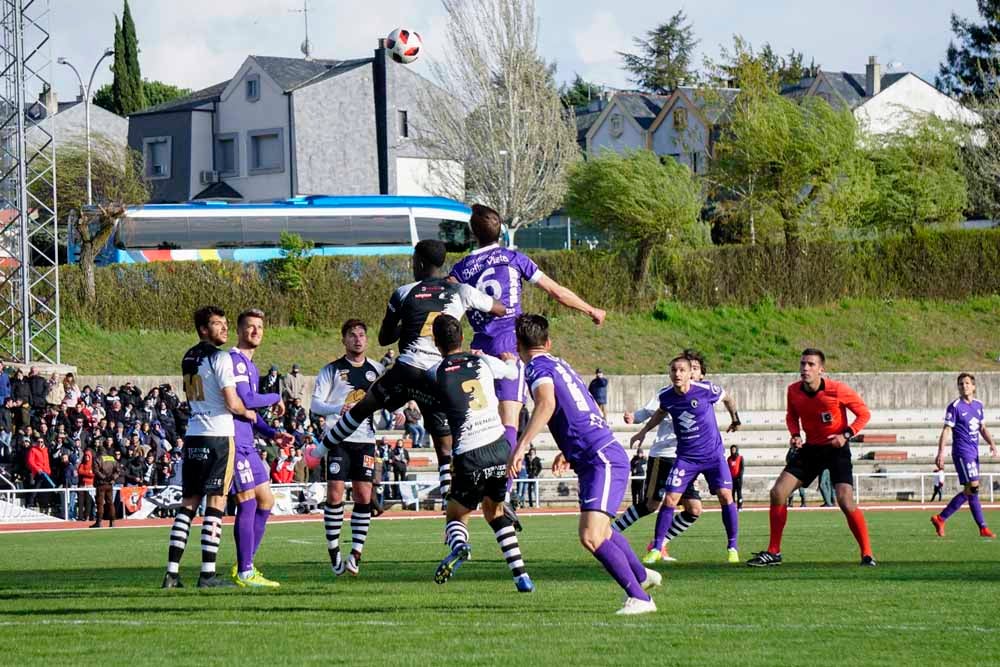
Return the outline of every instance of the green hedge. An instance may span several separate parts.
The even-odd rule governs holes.
[[[780,305],[813,305],[835,302],[846,297],[873,298],[931,298],[954,299],[1000,292],[1000,230],[950,231],[920,233],[875,241],[849,242],[820,242],[797,245],[724,246],[691,251],[682,256],[657,256],[649,284],[638,288],[632,283],[629,263],[613,253],[593,251],[551,251],[531,253],[542,270],[592,303],[620,312],[650,311],[661,298],[697,305],[748,305],[767,301]],[[275,266],[222,262],[189,262],[116,265],[96,270],[98,301],[92,307],[84,304],[80,268],[64,267],[60,274],[63,316],[112,329],[189,329],[192,310],[207,303],[219,303],[231,314],[252,306],[264,308],[272,325],[330,329],[349,316],[378,323],[393,288],[412,279],[409,258],[314,258],[305,271],[305,291],[294,293],[283,290],[273,276]],[[525,290],[525,309],[550,314],[560,310],[538,290]]]

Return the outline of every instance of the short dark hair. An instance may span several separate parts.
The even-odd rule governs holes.
[[[707,368],[703,354],[696,350],[689,348],[682,351],[682,356],[691,361],[698,361],[703,375],[707,375]]]
[[[528,348],[536,348],[544,346],[549,339],[549,324],[546,318],[541,315],[535,314],[521,314],[516,321],[516,334],[518,342]]]
[[[414,249],[414,255],[420,259],[424,264],[429,265],[435,268],[439,268],[444,265],[446,258],[446,247],[444,243],[435,239],[425,239],[417,243]]]
[[[975,385],[976,379],[973,374],[967,372],[963,372],[958,375],[957,382],[960,383],[963,379],[967,378],[971,379]]]
[[[673,366],[675,362],[684,361],[690,368],[691,364],[691,360],[687,357],[683,355],[680,355],[675,357],[669,362],[668,367],[669,368]]]
[[[212,305],[208,305],[197,309],[194,313],[194,323],[197,330],[203,327],[207,327],[212,316],[225,317],[225,313],[223,309],[217,306]]]
[[[469,224],[473,234],[481,244],[490,244],[498,241],[501,231],[502,223],[499,213],[495,210],[487,206],[480,204],[474,204],[472,207],[472,213]]]
[[[460,321],[453,316],[446,314],[440,314],[434,321],[432,327],[435,345],[441,350],[446,351],[455,349],[461,347],[463,339],[462,329]]]
[[[237,327],[241,326],[246,318],[258,318],[264,321],[265,319],[265,315],[263,311],[257,308],[251,308],[240,313],[237,319]]]
[[[802,351],[801,356],[817,356],[820,360],[821,364],[825,365],[825,354],[820,349],[816,348],[807,348]]]
[[[359,319],[352,318],[347,320],[342,324],[341,331],[341,335],[343,339],[353,328],[360,327],[367,333],[367,326],[365,322]]]

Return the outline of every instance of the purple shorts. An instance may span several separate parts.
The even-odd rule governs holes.
[[[508,352],[518,357],[516,336],[513,331],[493,337],[489,337],[482,334],[475,334],[472,344],[472,349],[481,351],[489,355],[499,357],[503,352]],[[518,377],[512,380],[504,379],[496,379],[494,385],[498,401],[514,401],[522,403],[526,401],[527,392],[524,377],[524,364],[517,358]]]
[[[959,480],[960,484],[965,485],[979,481],[980,477],[978,457],[974,458],[966,458],[958,456],[954,456],[953,461]]]
[[[269,471],[265,466],[256,448],[237,445],[235,450],[233,479],[230,493],[236,494],[251,490],[270,481]]]
[[[732,481],[731,472],[725,457],[721,453],[717,460],[711,462],[699,463],[688,461],[678,457],[675,461],[668,476],[666,487],[666,493],[672,493],[683,494],[690,484],[696,479],[699,474],[704,475],[711,493],[715,494],[722,488],[732,489]]]
[[[579,503],[581,511],[600,511],[612,517],[616,516],[629,485],[630,475],[629,458],[621,444],[616,441],[612,441],[601,449],[588,461],[577,463],[574,467],[579,483]]]

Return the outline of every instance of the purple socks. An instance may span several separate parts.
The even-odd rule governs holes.
[[[510,446],[512,452],[517,446],[517,426],[509,426],[505,425],[504,428],[506,438]],[[513,487],[514,480],[508,477],[506,489],[506,493],[509,495]]]
[[[238,572],[247,572],[253,570],[253,557],[255,549],[255,518],[257,510],[257,500],[252,497],[247,500],[238,503],[238,509],[234,529],[234,536],[236,547]]]
[[[968,497],[969,506],[973,517],[977,525],[981,528],[986,527],[986,523],[984,518],[980,499],[978,494],[973,494]]]
[[[251,557],[251,562],[254,555],[255,556],[263,538],[266,528],[266,523],[271,513],[271,508],[265,509],[256,506],[256,511],[254,515],[254,534],[253,551]]]
[[[940,516],[943,520],[947,520],[950,516],[960,509],[966,501],[966,497],[964,492],[960,492],[954,496],[944,510],[940,512]]]
[[[729,503],[731,504],[721,506],[722,518],[728,540],[727,548],[732,549],[737,548],[738,533],[739,527],[738,522],[737,503]]]
[[[646,601],[651,599],[647,592],[643,591],[628,557],[625,552],[638,562],[630,547],[626,548],[624,553],[615,540],[613,535],[617,535],[627,544],[622,535],[613,532],[612,537],[604,541],[594,553],[596,557],[626,593],[630,597]]]
[[[675,512],[675,508],[664,505],[660,509],[657,515],[654,534],[653,544],[653,548],[658,550],[663,548],[667,534],[672,524]]]

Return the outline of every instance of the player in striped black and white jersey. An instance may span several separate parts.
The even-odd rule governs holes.
[[[447,256],[443,242],[425,239],[415,246],[413,258],[414,281],[395,290],[390,298],[385,316],[379,330],[378,343],[386,346],[398,341],[400,354],[398,360],[370,389],[366,396],[329,428],[320,445],[305,449],[305,459],[310,468],[315,467],[323,456],[346,439],[379,409],[395,410],[414,399],[424,417],[427,429],[432,437],[438,461],[442,498],[447,496],[451,478],[451,433],[434,397],[425,371],[440,360],[441,356],[433,341],[432,324],[439,315],[447,314],[460,319],[469,308],[500,315],[508,311],[502,303],[468,285],[451,282],[441,273]]]
[[[359,572],[361,557],[370,527],[375,459],[375,428],[371,416],[345,440],[331,449],[327,456],[327,498],[324,510],[324,526],[332,569],[336,576],[349,572],[356,577]],[[310,406],[311,412],[326,417],[328,424],[333,424],[364,398],[371,385],[385,372],[382,365],[366,356],[368,342],[366,323],[357,319],[347,319],[340,329],[346,354],[324,366],[318,375]],[[352,544],[350,553],[346,561],[341,555],[339,541],[344,515],[344,499],[345,483],[348,479],[352,484],[353,506],[351,516]]]
[[[167,570],[162,588],[180,588],[179,565],[185,549],[192,521],[203,498],[207,497],[201,536],[202,564],[198,587],[227,587],[236,585],[216,576],[216,561],[221,537],[222,519],[233,476],[235,445],[234,414],[252,422],[256,420],[256,413],[245,406],[238,396],[232,360],[228,352],[218,348],[228,341],[228,324],[223,309],[207,305],[194,313],[194,320],[200,342],[185,353],[182,362],[184,389],[191,413],[185,440],[182,480],[183,499],[170,532]]]
[[[433,326],[434,341],[443,359],[426,371],[434,384],[440,405],[447,418],[453,441],[453,476],[446,516],[446,541],[451,551],[441,562],[435,574],[435,582],[444,584],[471,554],[467,523],[469,514],[482,503],[484,518],[490,526],[512,573],[518,592],[533,592],[534,586],[525,569],[512,519],[504,513],[503,504],[507,486],[506,464],[510,451],[498,410],[498,401],[494,385],[495,380],[516,378],[519,373],[513,354],[505,353],[503,361],[494,357],[462,351],[463,338],[461,324],[457,318],[444,314],[435,319]]]

